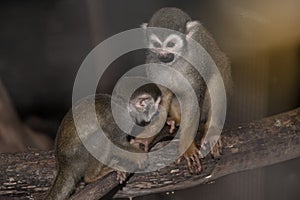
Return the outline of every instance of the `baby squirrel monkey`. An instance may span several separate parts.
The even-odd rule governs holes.
[[[180,105],[175,95],[173,95],[172,101],[166,122],[166,124],[170,126],[169,134],[173,134],[177,126],[178,127],[180,125],[181,117]],[[157,139],[157,135],[152,136],[150,137],[146,137],[152,134],[145,131],[136,136],[136,138],[130,140],[130,143],[133,144],[139,143],[144,145],[144,149],[147,153],[149,150],[149,148],[152,143],[155,143],[155,139]]]
[[[111,109],[111,95],[99,94],[95,98],[88,97],[84,99],[71,110],[67,113],[62,121],[58,131],[56,139],[55,150],[58,169],[57,175],[54,182],[45,199],[48,200],[60,200],[67,199],[75,189],[75,185],[83,178],[86,183],[93,182],[109,173],[113,171],[113,169],[103,164],[91,155],[83,145],[82,140],[91,140],[96,147],[100,145],[104,146],[105,151],[99,153],[105,160],[108,163],[114,162],[116,158],[124,159],[132,166],[139,169],[143,169],[147,164],[147,156],[140,154],[133,156],[126,156],[119,152],[114,152],[111,144],[101,143],[96,136],[98,127],[92,115],[90,115],[93,111],[90,105],[95,101],[95,109],[98,121],[103,131],[111,142],[123,149],[132,152],[143,153],[144,151],[130,144],[127,138],[127,134],[120,129],[114,120]],[[135,119],[137,123],[142,123],[149,120],[157,111],[158,104],[159,104],[161,95],[159,89],[155,90],[149,90],[149,85],[144,85],[135,91],[129,103],[128,109],[131,115]],[[72,112],[77,114],[76,120],[84,131],[83,135],[79,136],[74,121]],[[120,183],[124,181],[126,177],[124,172],[119,171],[117,178]]]

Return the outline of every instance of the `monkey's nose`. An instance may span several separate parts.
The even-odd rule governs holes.
[[[161,62],[168,63],[173,61],[174,59],[174,54],[172,53],[168,53],[166,54],[159,54],[158,57]]]

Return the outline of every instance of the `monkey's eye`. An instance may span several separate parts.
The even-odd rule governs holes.
[[[153,42],[152,43],[155,48],[160,48],[161,46],[159,42],[155,41]]]
[[[171,48],[175,46],[175,42],[170,41],[170,42],[167,43],[167,47]]]

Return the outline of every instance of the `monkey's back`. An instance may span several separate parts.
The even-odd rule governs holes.
[[[70,195],[79,179],[84,178],[85,181],[91,181],[102,176],[101,173],[108,173],[111,169],[105,166],[91,155],[83,144],[83,141],[93,140],[94,133],[97,133],[100,123],[102,128],[111,138],[113,134],[119,135],[122,131],[114,126],[112,123],[108,124],[106,120],[111,120],[112,116],[110,107],[110,96],[102,94],[85,98],[77,104],[67,113],[62,121],[57,134],[56,141],[56,155],[58,168],[58,172],[54,182],[46,198],[48,200],[65,199]],[[101,147],[105,151],[99,152],[99,156],[103,156],[109,159],[107,155],[110,153],[110,144],[104,143],[95,139],[93,145],[96,145],[96,149],[100,145],[105,145]],[[95,103],[95,109],[91,106],[94,101]],[[75,127],[74,117],[76,121],[76,125]],[[94,114],[96,110],[96,119]],[[82,135],[79,137],[78,132]]]
[[[79,151],[81,152],[84,148],[82,141],[87,139],[97,132],[101,128],[108,138],[114,141],[120,141],[120,138],[125,136],[125,133],[122,132],[115,122],[112,114],[111,107],[111,99],[110,95],[102,94],[97,95],[88,97],[83,99],[70,110],[63,119],[61,124],[59,128],[56,140],[56,151],[58,156],[62,155],[67,156],[75,155]],[[92,106],[94,102],[95,107]],[[80,136],[77,134],[80,133]]]

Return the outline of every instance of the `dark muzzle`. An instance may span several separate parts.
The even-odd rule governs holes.
[[[168,63],[173,61],[174,59],[174,54],[172,53],[168,53],[166,54],[159,54],[158,57],[161,62]]]

